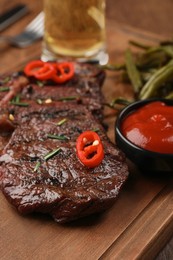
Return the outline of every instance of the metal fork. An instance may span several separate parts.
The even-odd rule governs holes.
[[[41,12],[24,30],[24,31],[19,34],[15,36],[0,36],[0,41],[6,42],[11,45],[14,46],[21,48],[27,47],[37,40],[42,38],[44,29],[44,12]]]

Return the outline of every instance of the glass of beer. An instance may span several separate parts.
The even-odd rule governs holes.
[[[104,60],[108,57],[105,50],[105,0],[44,0],[45,26],[42,55],[42,60],[46,61],[51,60],[75,59],[80,61],[97,60],[102,63],[106,63]]]

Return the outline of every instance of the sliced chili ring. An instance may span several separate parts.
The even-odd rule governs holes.
[[[52,79],[56,82],[59,83],[63,83],[67,81],[73,77],[74,75],[74,64],[71,62],[64,62],[62,63],[54,63],[54,67],[56,67],[57,73],[53,75]]]
[[[44,66],[39,69],[40,70],[35,71],[34,75],[37,79],[42,80],[47,80],[52,78],[52,76],[56,74],[56,71],[54,67],[51,63],[44,63]]]
[[[24,71],[24,73],[28,76],[35,76],[35,72],[42,68],[43,67],[45,63],[43,61],[39,60],[35,60],[30,62],[25,66]]]
[[[101,141],[100,138],[96,132],[90,131],[84,131],[77,139],[76,147],[77,151],[77,155],[80,161],[86,166],[90,168],[92,168],[98,166],[102,161],[104,157],[104,155],[103,146]]]
[[[48,62],[44,62],[40,60],[34,60],[36,61],[32,61],[27,64],[24,69],[24,73],[28,76],[33,76],[38,79],[41,80],[48,80],[50,79],[58,83],[63,83],[69,80],[73,77],[74,73],[74,64],[71,62],[56,63]]]

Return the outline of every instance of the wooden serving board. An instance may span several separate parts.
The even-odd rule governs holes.
[[[128,180],[113,207],[109,210],[96,216],[91,216],[69,224],[61,225],[54,222],[50,217],[37,214],[23,217],[16,212],[6,200],[2,194],[0,194],[0,259],[4,260],[47,259],[52,259],[65,260],[72,259],[79,260],[83,259],[87,260],[104,259],[152,259],[161,249],[173,233],[173,185],[172,180],[155,178],[151,178],[140,173],[133,165],[129,163],[130,175]],[[127,48],[129,39],[139,40],[141,36],[136,30],[116,24],[114,21],[109,20],[107,26],[107,41],[108,51],[110,55],[110,61],[117,62],[123,60],[124,50]],[[0,48],[1,56],[0,69],[1,73],[21,69],[27,61],[34,59],[39,57],[41,52],[41,43],[39,42],[26,49],[20,50],[5,46]],[[103,89],[104,94],[107,101],[111,101],[113,97],[122,96],[131,97],[132,93],[130,86],[126,86],[117,82],[117,75],[113,72],[109,72],[106,79]],[[105,120],[109,125],[108,135],[114,142],[114,129],[115,117],[111,111],[107,109],[105,112],[106,117]],[[149,40],[151,35],[146,34]]]

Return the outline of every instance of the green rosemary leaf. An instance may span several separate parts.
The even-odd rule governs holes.
[[[12,102],[19,103],[20,101],[20,95],[19,94],[15,96],[14,96],[12,100],[10,101]]]
[[[99,132],[101,130],[98,128],[94,128],[96,129],[91,129],[91,131],[95,132]]]
[[[8,87],[0,87],[0,92],[5,92],[10,90],[10,88]]]
[[[57,149],[52,151],[52,152],[49,153],[44,156],[44,160],[47,161],[48,160],[60,152],[61,148],[59,146]]]
[[[61,120],[56,124],[59,126],[60,126],[66,122],[68,120],[65,118]]]
[[[35,166],[34,171],[35,172],[38,170],[41,164],[41,163],[42,162],[38,161]]]
[[[7,78],[3,79],[3,83],[6,83],[10,81],[10,77],[5,77]]]
[[[21,102],[20,101],[20,95],[16,95],[15,100],[13,100],[17,103]]]
[[[26,107],[30,105],[28,103],[18,102],[12,100],[10,103],[13,105],[24,107]]]
[[[47,137],[52,139],[63,140],[68,140],[69,138],[63,135],[58,135],[48,134]]]
[[[68,97],[63,97],[58,99],[58,101],[68,101],[75,100],[79,97],[73,96],[66,96]]]
[[[113,100],[109,103],[104,103],[103,105],[108,107],[117,111],[118,109],[119,111],[119,104],[120,106],[124,106],[128,105],[134,101],[131,101],[124,99],[120,97],[118,98],[117,98]]]

